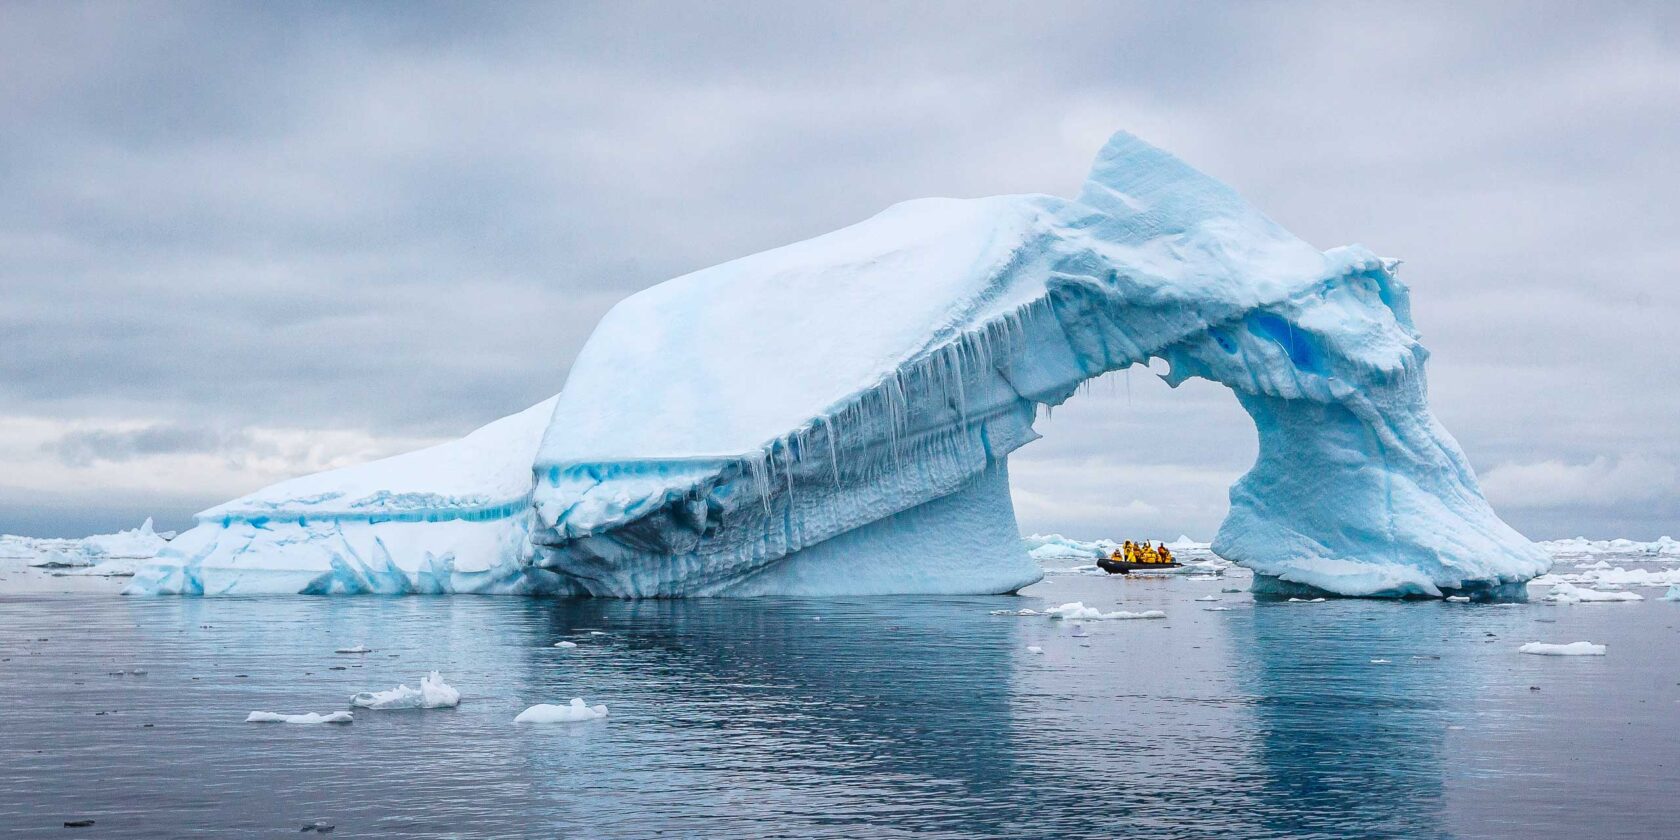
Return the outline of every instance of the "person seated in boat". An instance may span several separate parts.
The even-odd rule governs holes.
[[[1135,553],[1135,547],[1131,540],[1125,540],[1122,547],[1115,554],[1115,559],[1131,563]]]
[[[1156,549],[1159,562],[1163,564],[1170,564],[1174,561],[1170,551],[1164,543]]]

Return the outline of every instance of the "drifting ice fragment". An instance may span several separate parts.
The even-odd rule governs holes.
[[[575,642],[567,641],[561,641],[556,643],[552,646],[559,648],[568,649],[579,647]]]
[[[1027,652],[1033,654],[1043,654],[1043,648],[1040,646],[1027,646],[1026,649]]]
[[[1105,613],[1095,607],[1087,607],[1081,602],[1072,602],[1046,610],[1044,614],[1055,619],[1110,620],[1148,619],[1165,618],[1166,614],[1158,609],[1140,612],[1120,611]]]
[[[1680,584],[1675,584],[1670,586],[1666,593],[1662,596],[1662,600],[1673,602],[1680,601]]]
[[[1540,655],[1567,656],[1601,656],[1606,655],[1606,645],[1584,641],[1565,644],[1553,644],[1537,642],[1533,642],[1522,645],[1519,649],[1520,653]]]
[[[281,723],[294,724],[353,723],[353,717],[351,713],[342,711],[322,715],[318,713],[292,714],[284,714],[268,712],[253,711],[246,717],[246,722]]]
[[[358,643],[357,645],[350,647],[336,649],[334,653],[343,654],[363,654],[372,652],[372,649]]]
[[[604,705],[589,706],[582,698],[573,698],[568,705],[539,704],[530,707],[516,716],[514,723],[564,723],[585,721],[608,717],[608,708]]]
[[[387,691],[357,693],[351,699],[351,706],[378,710],[450,708],[458,706],[461,698],[458,690],[446,684],[438,671],[434,671],[422,678],[419,689],[413,689],[404,684]]]

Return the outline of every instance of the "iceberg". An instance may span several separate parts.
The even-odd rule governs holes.
[[[1196,376],[1228,385],[1258,427],[1259,459],[1231,491],[1231,508],[1210,549],[1254,571],[1260,591],[1396,597],[1521,596],[1523,582],[1549,569],[1551,557],[1503,523],[1486,502],[1463,452],[1428,410],[1425,359],[1396,263],[1356,245],[1321,251],[1286,232],[1223,184],[1124,132],[1105,145],[1077,199],[1031,195],[906,201],[849,228],[672,279],[619,302],[592,333],[556,398],[456,442],[376,464],[293,480],[210,510],[129,587],[135,593],[209,594],[267,590],[326,594],[476,592],[642,597],[1010,593],[1039,580],[1044,572],[1019,540],[1008,485],[1008,454],[1038,438],[1033,421],[1102,374],[1164,359],[1170,386]]]

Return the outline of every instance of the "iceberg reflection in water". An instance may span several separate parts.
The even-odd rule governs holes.
[[[1610,609],[1352,601],[1255,603],[1247,594],[1222,594],[1226,612],[1204,612],[1196,601],[1227,582],[1128,582],[1058,574],[1020,598],[966,597],[855,600],[537,601],[522,599],[12,599],[6,605],[10,661],[0,665],[0,732],[0,825],[41,833],[72,817],[93,818],[114,836],[232,835],[282,831],[320,818],[355,836],[714,836],[931,834],[937,836],[1598,836],[1607,810],[1631,833],[1652,834],[1680,818],[1680,804],[1659,792],[1680,783],[1671,686],[1649,675],[1680,672],[1680,654],[1637,640],[1661,634],[1674,606],[1654,600]],[[407,714],[360,714],[346,727],[256,727],[242,722],[250,708],[337,710],[353,692],[394,684],[437,668],[462,692],[460,707]],[[1075,599],[1106,609],[1165,609],[1167,620],[1083,623],[990,613],[997,608],[1052,607]],[[531,704],[578,696],[610,706],[611,716],[582,725],[516,726],[509,722]],[[1608,641],[1613,655],[1573,660],[1518,655],[1529,636]],[[348,640],[364,640],[375,652],[358,658],[333,655]],[[147,670],[143,678],[104,676],[121,668]]]

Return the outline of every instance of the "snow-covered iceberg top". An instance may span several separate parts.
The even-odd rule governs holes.
[[[1044,573],[1018,540],[1008,488],[1008,454],[1035,439],[1036,412],[1069,399],[1086,379],[1161,358],[1171,385],[1198,376],[1229,385],[1259,428],[1260,458],[1231,492],[1231,510],[1211,549],[1277,586],[1384,597],[1502,591],[1546,570],[1550,557],[1502,523],[1485,502],[1463,453],[1427,409],[1424,352],[1411,321],[1408,293],[1389,262],[1356,245],[1320,252],[1265,217],[1224,185],[1128,134],[1105,145],[1077,199],[1031,195],[907,201],[849,228],[676,278],[621,301],[589,337],[556,400],[483,428],[462,441],[371,465],[294,480],[204,512],[199,525],[138,576],[130,591],[200,594],[284,589],[322,594],[490,591],[639,597],[1013,592]]]

